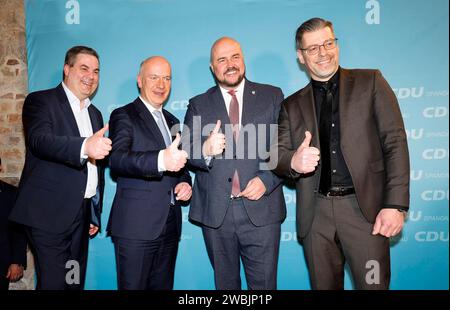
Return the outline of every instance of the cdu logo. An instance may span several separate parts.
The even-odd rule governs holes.
[[[448,157],[448,150],[439,148],[440,149],[425,149],[422,154],[423,159],[428,160],[439,160],[444,159]]]
[[[424,128],[419,128],[421,129],[415,129],[405,130],[408,139],[418,140],[423,138],[424,134]]]
[[[449,232],[441,231],[420,231],[415,234],[415,240],[419,242],[433,242],[437,241],[448,242],[449,240]]]
[[[410,173],[410,179],[413,181],[418,181],[422,179],[423,177],[423,170],[411,170]]]
[[[415,87],[411,88],[403,88],[393,89],[394,92],[398,99],[405,99],[411,97],[415,98],[419,98],[423,96],[424,92],[424,87],[420,87],[418,88]]]
[[[422,200],[427,201],[436,201],[449,200],[449,191],[441,190],[426,190],[422,192],[421,195]]]
[[[436,107],[428,107],[423,110],[423,116],[426,118],[440,118],[448,116],[448,108],[445,106],[438,106]]]

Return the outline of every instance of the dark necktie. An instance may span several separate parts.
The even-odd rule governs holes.
[[[237,143],[238,138],[239,134],[239,104],[234,90],[227,91],[232,97],[229,108],[229,115],[230,121],[233,126],[233,134],[235,142]],[[240,187],[239,178],[237,170],[235,170],[234,175],[232,181],[232,190],[231,192],[232,196],[237,196],[240,192]]]
[[[331,186],[330,147],[331,128],[332,118],[332,109],[333,95],[332,91],[333,87],[331,83],[327,83],[327,84],[321,88],[324,92],[324,98],[320,107],[319,134],[320,143],[321,163],[321,170],[320,183],[319,187],[321,192],[327,192]]]

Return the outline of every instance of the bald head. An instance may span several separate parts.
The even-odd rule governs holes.
[[[161,108],[167,99],[171,89],[171,67],[167,59],[161,56],[153,56],[146,59],[141,63],[139,73],[137,77],[137,82],[140,89],[140,95],[145,101],[157,109]]]
[[[211,48],[210,59],[210,66],[218,84],[226,89],[233,89],[241,83],[245,75],[245,66],[243,53],[239,42],[229,37],[223,37],[214,42]]]

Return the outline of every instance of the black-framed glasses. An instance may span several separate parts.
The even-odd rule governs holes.
[[[331,39],[324,41],[324,43],[320,45],[312,45],[304,49],[300,48],[300,50],[305,51],[305,53],[311,56],[314,55],[318,54],[320,50],[320,47],[323,46],[325,50],[330,50],[336,48],[337,44],[337,38],[333,38],[335,39]]]

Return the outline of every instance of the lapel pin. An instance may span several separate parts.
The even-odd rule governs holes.
[[[257,92],[253,90],[252,93],[252,95],[255,95],[256,93]]]

